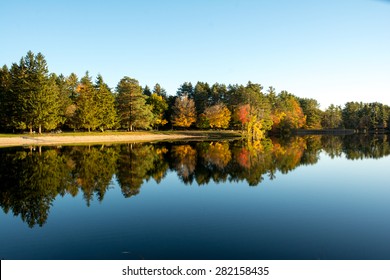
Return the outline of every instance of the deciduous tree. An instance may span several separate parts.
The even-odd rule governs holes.
[[[174,126],[179,127],[188,127],[192,124],[196,122],[196,112],[195,105],[194,101],[187,96],[182,96],[184,97],[176,97],[174,106],[173,107],[173,116],[171,121]]]
[[[222,103],[221,103],[214,105],[205,109],[204,114],[207,120],[210,127],[213,128],[227,128],[229,125],[231,117],[231,113],[229,109]]]

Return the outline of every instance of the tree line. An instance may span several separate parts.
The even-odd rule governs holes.
[[[235,84],[226,85],[217,83],[210,85],[204,82],[197,82],[194,87],[191,82],[184,82],[178,89],[175,95],[168,95],[158,82],[151,90],[148,86],[142,87],[136,79],[124,76],[113,90],[104,81],[103,77],[99,74],[94,81],[88,72],[80,79],[73,73],[67,76],[50,73],[44,56],[40,53],[36,55],[30,51],[17,63],[13,63],[9,69],[5,64],[0,70],[0,130],[4,132],[18,132],[25,131],[42,133],[44,131],[72,130],[99,131],[123,129],[128,131],[152,129],[192,128],[205,129],[229,129],[240,130],[250,138],[261,139],[269,132],[276,134],[285,134],[297,129],[349,128],[361,131],[388,129],[390,118],[390,107],[380,103],[347,102],[344,107],[331,105],[324,111],[320,109],[320,105],[316,99],[298,97],[286,91],[277,92],[270,86],[265,92],[261,84],[249,82],[245,85]]]

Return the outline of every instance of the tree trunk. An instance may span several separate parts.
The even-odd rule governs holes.
[[[39,129],[38,133],[39,131],[39,134],[43,134],[42,133],[41,125],[39,125],[38,129]]]

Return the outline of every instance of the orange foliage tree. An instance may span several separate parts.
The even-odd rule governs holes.
[[[302,128],[306,123],[306,118],[300,105],[296,97],[286,91],[282,91],[277,97],[274,105],[272,109],[273,130],[282,131],[286,132],[287,131],[294,129]]]

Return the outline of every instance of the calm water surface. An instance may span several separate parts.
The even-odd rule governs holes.
[[[273,139],[255,143],[244,143],[237,141],[213,142],[175,142],[171,143],[80,146],[71,147],[13,148],[0,149],[0,259],[314,259],[390,259],[390,186],[389,182],[390,150],[389,140],[386,136],[364,137],[355,135],[341,137],[315,136],[285,140]]]

